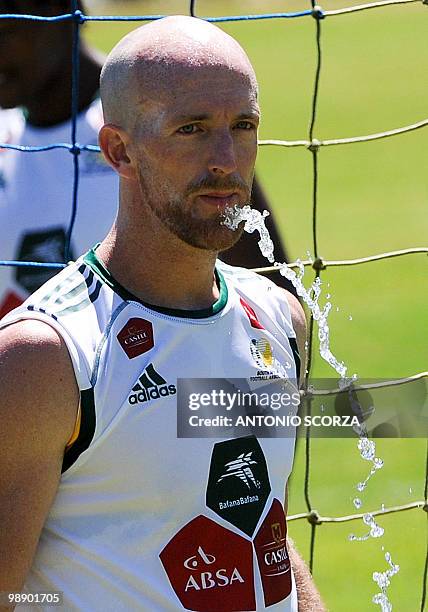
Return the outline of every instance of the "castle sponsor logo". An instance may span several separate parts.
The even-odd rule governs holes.
[[[128,397],[128,402],[131,404],[143,403],[176,394],[176,386],[168,383],[156,370],[151,362],[145,369],[132,389],[132,393]]]
[[[201,514],[184,526],[168,543],[159,556],[172,587],[184,608],[197,611],[214,610],[218,612],[232,612],[242,610],[255,610],[255,601],[254,580],[251,542],[226,529]]]
[[[130,318],[117,336],[119,343],[129,359],[132,359],[146,353],[154,347],[154,340],[153,327],[151,322],[141,318]]]
[[[206,495],[207,506],[220,516],[248,535],[252,535],[263,510],[271,489],[267,469],[266,461],[261,447],[255,436],[248,436],[218,443],[214,445],[210,467],[210,471]]]
[[[282,505],[278,499],[274,499],[270,509],[263,522],[254,540],[254,545],[262,583],[265,605],[267,607],[279,602],[286,598],[291,592],[292,587],[291,576],[291,567],[286,544],[286,524],[284,511]]]

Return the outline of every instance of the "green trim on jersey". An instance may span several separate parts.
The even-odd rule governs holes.
[[[228,298],[228,292],[227,285],[223,276],[217,268],[214,271],[216,280],[220,294],[218,300],[209,308],[197,310],[189,310],[175,309],[154,305],[146,302],[136,297],[115,280],[94,251],[100,245],[97,245],[87,252],[84,257],[84,261],[101,279],[106,284],[126,301],[135,301],[154,311],[171,316],[177,317],[199,319],[210,317],[217,314],[223,309],[227,302]]]

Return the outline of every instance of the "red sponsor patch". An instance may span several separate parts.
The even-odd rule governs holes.
[[[254,583],[252,546],[251,542],[217,524],[204,516],[200,515],[184,526],[170,541],[159,555],[173,589],[185,609],[200,612],[232,612],[256,610]]]
[[[131,318],[117,335],[117,338],[121,346],[130,360],[152,349],[154,345],[153,327],[151,322],[140,318]]]
[[[13,309],[21,305],[23,301],[17,294],[12,291],[9,291],[4,298],[0,305],[0,319]]]
[[[286,546],[286,535],[287,531],[284,511],[281,503],[275,498],[273,503],[256,536],[254,542],[260,573],[263,589],[265,605],[270,606],[283,600],[290,594],[292,589],[291,572],[291,566]]]
[[[240,302],[249,320],[252,327],[258,329],[264,329],[264,328],[259,321],[258,322],[257,316],[253,308],[241,297],[240,298]]]

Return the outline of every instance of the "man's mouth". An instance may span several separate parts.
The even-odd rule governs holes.
[[[196,197],[206,204],[210,205],[219,209],[224,209],[227,207],[231,207],[239,203],[239,193],[230,191],[228,192],[219,192],[209,192],[197,195],[199,196]]]

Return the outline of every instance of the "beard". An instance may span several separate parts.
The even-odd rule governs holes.
[[[144,200],[161,223],[172,233],[185,243],[193,247],[214,252],[219,252],[230,249],[240,238],[244,230],[244,222],[242,222],[236,230],[232,230],[224,225],[224,211],[215,211],[208,217],[200,216],[197,204],[190,199],[192,195],[204,190],[234,190],[245,195],[244,200],[239,206],[243,206],[250,203],[251,186],[246,185],[241,179],[223,179],[207,178],[189,185],[182,196],[178,195],[164,195],[159,189],[157,193],[156,202],[140,172],[140,190]],[[159,201],[165,202],[159,206]]]
[[[183,210],[182,201],[170,202],[162,209],[155,209],[155,213],[159,220],[175,235],[184,242],[189,245],[200,249],[219,252],[229,249],[239,240],[243,232],[243,225],[236,230],[232,230],[223,225],[224,217],[223,213],[220,213],[211,218],[207,219],[196,218],[190,213]]]

